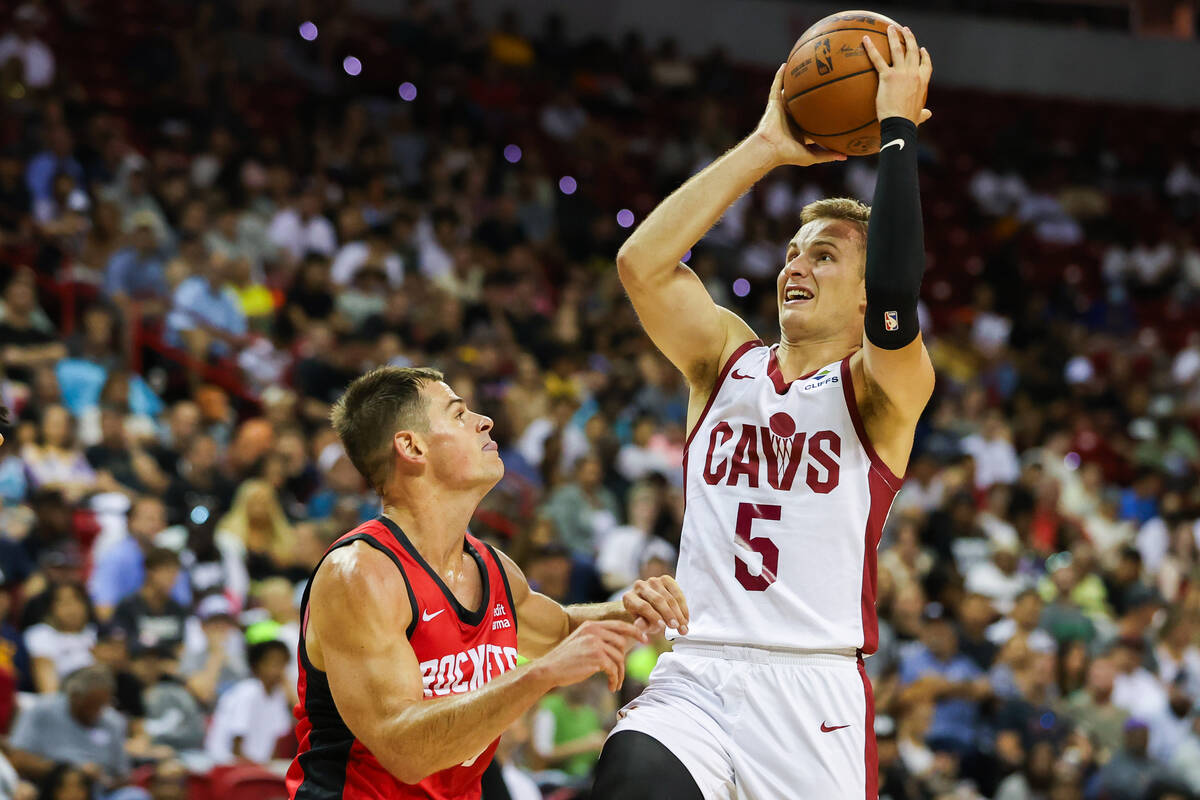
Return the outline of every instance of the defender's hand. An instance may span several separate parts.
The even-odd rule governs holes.
[[[846,155],[824,149],[818,145],[806,145],[803,141],[803,133],[795,125],[786,111],[783,93],[783,77],[787,66],[786,62],[777,70],[770,92],[766,109],[754,133],[771,148],[773,166],[790,165],[807,166],[819,163],[846,160]]]
[[[634,624],[640,633],[654,633],[666,627],[676,628],[680,634],[686,634],[689,615],[687,604],[681,589],[671,576],[664,575],[644,580],[638,580],[622,598],[625,609],[634,617]]]
[[[876,97],[877,118],[881,121],[890,117],[903,117],[918,125],[929,119],[933,113],[924,107],[932,69],[929,53],[925,48],[919,46],[910,28],[890,25],[887,32],[892,60],[891,66],[886,62],[869,36],[864,36],[863,41],[866,53],[879,74],[879,86]]]
[[[540,660],[548,668],[556,686],[564,686],[580,682],[600,671],[607,673],[610,692],[618,690],[624,681],[626,655],[633,641],[640,638],[640,634],[632,624],[622,621],[607,620],[585,622]]]

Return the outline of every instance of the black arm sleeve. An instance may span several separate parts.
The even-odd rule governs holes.
[[[920,332],[917,309],[920,286],[925,266],[922,217],[916,166],[916,125],[903,117],[890,117],[881,123],[881,150],[868,234],[865,276],[867,306],[865,321],[866,336],[873,345],[885,349],[899,349],[911,343]]]

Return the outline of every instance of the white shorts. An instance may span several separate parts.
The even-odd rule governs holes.
[[[667,747],[691,773],[706,800],[829,800],[847,798],[875,800],[878,792],[872,691],[860,658],[850,654],[782,652],[728,645],[700,645],[678,642],[673,653],[662,654],[644,692],[622,709],[612,733],[631,729],[649,735]]]

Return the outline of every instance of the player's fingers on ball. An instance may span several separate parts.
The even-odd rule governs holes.
[[[771,89],[770,96],[772,100],[780,96],[783,90],[784,75],[787,67],[786,61],[778,69],[774,77]]]
[[[891,64],[894,68],[900,66],[904,58],[904,46],[901,32],[896,25],[889,25],[887,32],[887,36],[889,43],[892,59]]]
[[[865,50],[870,60],[877,71],[881,73],[888,68],[888,65],[872,40],[869,36],[864,35],[863,40]]]
[[[903,38],[905,46],[905,52],[907,61],[916,67],[920,62],[920,49],[917,43],[915,36],[909,27],[905,26],[903,30]]]

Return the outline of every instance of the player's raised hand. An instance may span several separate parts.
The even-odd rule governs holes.
[[[622,599],[626,611],[634,617],[634,624],[640,632],[650,634],[668,627],[673,628],[682,634],[686,634],[689,618],[687,603],[682,591],[672,576],[664,575],[636,581],[631,589],[625,593]]]
[[[803,132],[798,129],[787,114],[783,92],[783,77],[787,66],[785,62],[777,71],[769,95],[767,107],[754,133],[771,147],[773,159],[772,167],[787,164],[804,166],[833,161],[846,160],[846,155],[828,150],[814,144],[806,145],[803,140]]]
[[[556,686],[565,686],[579,682],[598,672],[606,672],[610,691],[616,691],[623,684],[625,672],[625,658],[634,641],[642,639],[640,632],[631,623],[614,620],[585,622],[541,659],[543,666],[549,669]]]
[[[918,125],[929,119],[933,113],[924,107],[932,69],[929,53],[925,48],[919,46],[910,28],[890,25],[887,32],[892,64],[887,63],[869,36],[864,36],[863,41],[866,53],[879,74],[879,86],[876,97],[877,118],[881,121],[890,117],[904,117]]]

